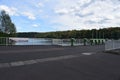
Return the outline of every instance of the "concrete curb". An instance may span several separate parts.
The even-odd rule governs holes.
[[[113,54],[120,55],[120,49],[117,49],[113,50],[105,51],[105,53],[109,53]]]

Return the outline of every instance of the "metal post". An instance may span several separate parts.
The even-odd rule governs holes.
[[[71,38],[71,46],[73,46],[73,38]]]
[[[100,31],[99,32],[99,40],[101,38]]]
[[[98,36],[97,30],[96,31],[96,40]]]
[[[94,35],[92,30],[92,40],[94,36]]]
[[[103,40],[104,38],[104,31],[103,33]]]
[[[6,47],[8,44],[8,37],[5,37],[6,41]]]
[[[112,49],[114,49],[114,42],[112,38]]]

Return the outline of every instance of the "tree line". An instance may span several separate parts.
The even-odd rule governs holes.
[[[71,30],[67,31],[63,31],[49,32],[42,33],[32,32],[27,32],[17,33],[17,37],[22,37],[37,38],[52,38],[65,39],[72,38],[81,39],[85,38],[92,39],[90,38],[103,39],[120,39],[120,27],[114,27],[116,28],[111,27],[109,28],[105,28],[97,30],[98,29],[86,30],[73,30],[69,31]]]

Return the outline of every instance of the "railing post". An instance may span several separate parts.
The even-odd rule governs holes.
[[[114,49],[114,40],[112,40],[112,49]]]
[[[6,42],[6,46],[8,46],[8,37],[5,37]]]

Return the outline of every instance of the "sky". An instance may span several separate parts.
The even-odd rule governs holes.
[[[97,29],[111,27],[120,27],[120,0],[0,0],[0,10],[5,10],[10,16],[17,29],[17,32],[45,32],[58,31],[73,30],[92,29]]]

